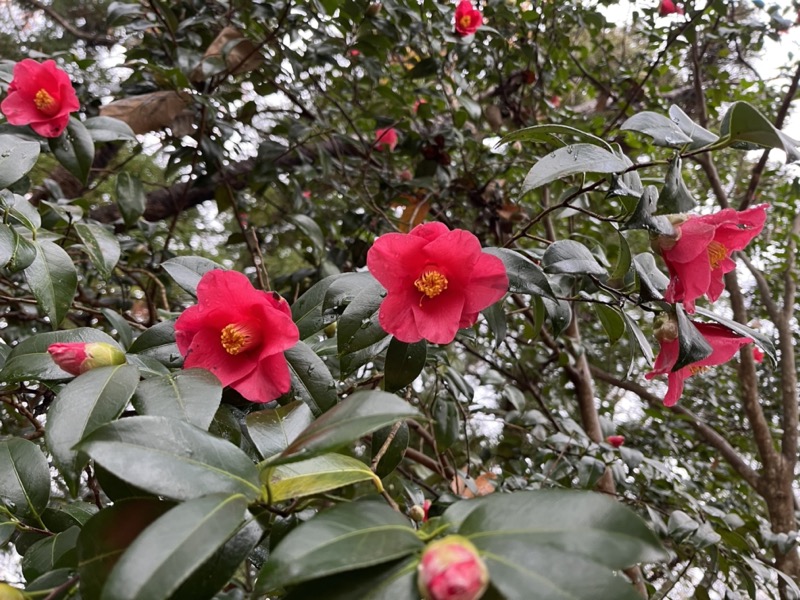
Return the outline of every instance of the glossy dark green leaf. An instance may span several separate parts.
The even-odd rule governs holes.
[[[289,594],[285,596],[285,600],[304,600],[322,598],[326,600],[391,600],[419,600],[420,595],[417,586],[417,572],[418,558],[413,557],[371,567],[343,573],[310,581],[293,588]]]
[[[408,343],[402,342],[393,337],[387,350],[384,366],[384,390],[388,392],[395,392],[409,385],[418,377],[425,365],[427,354],[427,342],[423,340],[415,343]]]
[[[461,417],[458,405],[454,399],[444,395],[438,395],[434,401],[431,410],[433,418],[433,425],[434,435],[438,446],[443,450],[450,448],[458,439],[459,434],[461,430]]]
[[[653,138],[653,143],[657,146],[673,148],[680,148],[692,143],[692,138],[685,134],[681,128],[673,120],[655,112],[643,111],[629,118],[620,126],[620,130],[637,131]]]
[[[5,266],[12,272],[17,272],[26,268],[33,262],[36,257],[36,248],[33,243],[21,235],[15,228],[5,224],[0,224],[0,266]]]
[[[73,376],[59,368],[53,361],[47,350],[50,345],[56,343],[74,343],[103,342],[119,347],[115,340],[100,330],[92,328],[78,328],[74,329],[37,334],[22,341],[12,349],[0,374],[0,381],[13,382],[29,379],[36,379],[44,381],[67,379]]]
[[[659,269],[656,264],[653,254],[649,253],[642,253],[635,256],[633,262],[634,268],[639,279],[640,287],[640,296],[642,301],[663,300],[663,293],[668,286],[669,280]]]
[[[322,306],[322,311],[325,315],[330,311],[341,312],[363,289],[365,285],[368,285],[376,279],[368,272],[358,272],[356,273],[347,273],[335,276],[334,279],[327,288]]]
[[[49,600],[70,600],[77,597],[75,589],[78,583],[74,578],[74,568],[58,568],[48,572],[32,581],[25,588],[25,592],[29,594],[33,598],[45,597]],[[17,600],[13,598],[10,600]]]
[[[325,255],[325,241],[322,231],[317,223],[307,215],[299,214],[286,216],[286,220],[296,226],[311,242],[314,249],[314,255],[318,261]]]
[[[689,151],[715,143],[719,137],[696,123],[678,106],[672,105],[669,110],[669,116],[680,128],[686,135],[692,139],[692,143],[688,147]]]
[[[673,226],[667,218],[663,216],[658,216],[654,214],[658,207],[658,190],[653,186],[647,186],[641,196],[633,213],[629,219],[620,226],[620,230],[643,229],[651,232],[657,234],[670,236],[675,234]]]
[[[423,544],[416,535],[406,517],[381,502],[362,502],[340,504],[320,514],[288,533],[275,549],[259,574],[255,589],[255,594],[263,594],[287,586],[329,575],[385,563],[413,553],[421,549]]]
[[[98,116],[87,119],[84,124],[95,143],[135,140],[135,134],[128,124],[118,119],[106,116]]]
[[[349,376],[361,367],[372,361],[386,350],[391,340],[392,339],[387,335],[381,338],[378,342],[359,350],[339,356],[339,376],[342,378]]]
[[[268,458],[281,453],[314,421],[313,413],[304,401],[295,401],[285,406],[280,406],[274,409],[265,409],[249,413],[245,419],[248,434],[251,440],[263,458]]]
[[[77,223],[74,229],[79,236],[92,262],[103,278],[108,279],[120,258],[121,253],[119,243],[113,233],[101,225],[90,223]]]
[[[46,433],[46,440],[56,466],[62,474],[72,494],[76,495],[82,469],[88,461],[87,457],[74,450],[77,443],[101,426],[117,418],[127,405],[139,381],[139,372],[136,367],[129,365],[117,365],[89,370],[73,380],[62,389],[48,412],[48,423]]]
[[[598,318],[609,339],[609,343],[613,344],[623,336],[626,330],[625,321],[618,309],[604,304],[594,303],[593,307]]]
[[[349,354],[366,348],[378,342],[388,335],[381,327],[378,321],[378,310],[382,302],[385,291],[377,281],[373,279],[363,282],[360,290],[352,299],[338,320],[337,333],[338,351],[340,355]]]
[[[80,527],[73,527],[68,530],[43,539],[33,544],[25,553],[21,562],[21,566],[23,574],[27,580],[31,581],[54,569],[61,568],[71,568],[77,566],[77,557],[75,549],[80,531]]]
[[[509,280],[509,292],[529,294],[554,298],[553,292],[548,281],[541,268],[531,260],[518,252],[503,248],[490,248],[484,248],[484,252],[494,255],[501,259],[504,263]]]
[[[104,307],[102,310],[103,315],[111,326],[115,330],[118,337],[123,348],[126,348],[130,346],[133,340],[133,334],[131,326],[120,313]]]
[[[632,257],[630,247],[627,240],[623,234],[618,231],[619,252],[615,266],[610,276],[612,280],[616,280],[620,281],[624,280],[630,269],[632,264]]]
[[[182,363],[182,358],[175,342],[175,336],[174,321],[164,321],[146,330],[133,342],[128,351],[132,354],[137,354],[154,359],[168,367],[176,367]]]
[[[117,203],[125,224],[129,227],[136,223],[139,218],[144,212],[146,204],[146,196],[141,181],[136,177],[126,172],[122,172],[117,176],[116,189]]]
[[[9,215],[26,229],[34,233],[41,228],[42,222],[37,207],[32,204],[29,200],[17,194],[13,194],[3,190],[0,194],[0,206],[5,206],[8,210]]]
[[[798,147],[800,143],[774,127],[769,120],[750,104],[741,101],[733,103],[724,116],[720,128],[720,138],[728,138],[734,142],[745,142],[768,148],[777,148],[783,150],[786,154],[788,164],[800,160],[800,151]]]
[[[170,259],[161,263],[161,266],[179,286],[192,295],[196,296],[198,283],[204,274],[215,269],[223,269],[225,268],[213,261],[202,257],[190,256],[183,256]]]
[[[560,148],[548,154],[537,162],[530,170],[526,176],[522,187],[522,194],[551,182],[571,175],[587,173],[620,173],[628,169],[628,164],[609,150],[590,144],[580,143]]]
[[[296,300],[292,306],[292,317],[298,327],[300,334],[300,339],[305,339],[323,329],[328,323],[332,322],[332,318],[326,319],[323,315],[323,304],[329,287],[342,275],[331,275],[321,280],[315,284]]]
[[[711,355],[713,351],[712,347],[695,326],[689,319],[681,305],[677,304],[675,307],[678,329],[678,357],[672,369],[673,372],[677,371],[686,366],[699,361]]]
[[[438,69],[438,61],[433,57],[426,57],[415,64],[408,72],[406,76],[410,79],[417,79],[429,77],[435,74]]]
[[[182,421],[161,417],[141,416],[128,418],[110,423],[96,430],[79,444],[78,448],[119,478],[152,493],[175,499],[189,499],[212,493],[241,493],[251,500],[260,496],[260,487],[257,469],[248,456],[236,446]]]
[[[380,428],[408,418],[420,418],[421,414],[405,401],[392,394],[376,390],[356,392],[317,419],[302,433],[296,438],[282,454],[280,461],[298,460],[332,451]]]
[[[322,360],[309,346],[302,342],[298,343],[284,353],[289,367],[292,384],[292,393],[298,398],[307,404],[313,414],[320,415],[336,405],[338,399],[336,387],[336,383],[327,366]]]
[[[637,321],[626,312],[622,310],[621,314],[626,324],[626,328],[629,334],[633,349],[637,347],[645,359],[648,365],[652,365],[654,360],[654,356],[652,348],[647,338],[641,330]]]
[[[262,481],[265,486],[267,498],[270,503],[285,502],[292,499],[316,495],[363,481],[372,481],[379,491],[384,491],[379,477],[371,471],[369,466],[357,459],[346,455],[330,453],[300,461],[266,468],[262,473]]]
[[[579,274],[606,275],[606,271],[597,261],[591,251],[582,244],[573,240],[560,240],[549,245],[542,258],[542,264],[546,273]]]
[[[122,500],[104,509],[91,518],[82,529],[78,539],[77,548],[81,595],[84,600],[99,600],[104,585],[110,573],[122,554],[128,547],[147,527],[173,507],[175,503],[152,499],[139,498],[135,499]]]
[[[402,461],[409,444],[410,438],[409,427],[406,422],[402,422],[382,428],[374,432],[372,436],[372,462],[376,459],[379,452],[384,452],[377,465],[375,471],[378,476],[383,478],[389,475]],[[389,436],[393,433],[394,437],[390,441]],[[388,442],[388,446],[384,450],[383,446]]]
[[[541,299],[550,322],[553,336],[558,336],[569,324],[572,318],[572,310],[569,302],[565,300],[558,300],[554,301],[543,297]]]
[[[66,130],[58,138],[50,138],[49,145],[51,150],[61,165],[83,184],[87,183],[95,152],[93,140],[89,132],[80,120],[74,117],[70,117]]]
[[[0,135],[0,189],[5,189],[28,173],[34,166],[40,153],[40,145],[36,142],[22,140],[14,135]]]
[[[13,514],[21,519],[41,525],[40,516],[48,504],[50,497],[50,473],[47,460],[37,445],[27,440],[14,437],[0,442],[0,502]]]
[[[111,570],[101,595],[101,600],[167,600],[208,559],[232,537],[244,524],[247,501],[243,495],[214,494],[187,501],[173,508],[150,524],[128,547]]]
[[[572,127],[560,124],[542,124],[520,129],[504,136],[497,142],[496,147],[518,141],[522,142],[531,141],[542,141],[546,142],[561,141],[560,136],[568,136],[578,138],[602,148],[612,150],[611,146],[603,139],[588,133]]]
[[[16,531],[16,523],[11,521],[6,521],[4,516],[3,518],[0,518],[0,549],[2,549],[7,545],[10,540],[12,536]]]
[[[153,377],[140,382],[133,397],[133,405],[138,414],[169,417],[185,421],[201,429],[207,430],[220,404],[222,396],[222,386],[217,378],[210,372],[204,369],[187,369],[157,377]]]
[[[55,328],[61,323],[70,307],[75,295],[78,280],[77,273],[73,259],[57,244],[47,241],[35,242],[36,256],[34,260],[23,272],[26,280],[38,303],[50,320],[51,324]]]
[[[660,193],[658,200],[658,205],[661,212],[670,214],[687,212],[694,208],[696,204],[690,192],[686,186],[683,179],[681,167],[682,162],[680,156],[676,155],[671,161],[665,179],[665,183]]]
[[[695,533],[695,531],[699,528],[700,524],[683,511],[679,510],[675,510],[670,515],[667,527],[669,536],[679,543],[684,541]]]
[[[750,327],[746,326],[701,307],[696,307],[696,313],[714,321],[741,335],[752,338],[770,359],[774,365],[778,365],[778,359],[775,347],[771,337]]]
[[[48,506],[42,514],[42,520],[49,531],[58,532],[64,531],[74,526],[82,527],[92,516],[98,512],[98,508],[94,503],[83,501],[68,502],[62,500],[53,502]]]

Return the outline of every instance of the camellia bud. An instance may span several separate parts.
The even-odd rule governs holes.
[[[60,343],[52,344],[48,347],[48,351],[56,364],[63,370],[73,375],[79,375],[91,369],[104,366],[118,365],[126,362],[125,355],[121,350],[110,344],[101,342],[92,343]]]
[[[0,600],[25,600],[26,596],[18,589],[9,585],[4,583],[0,583]]]
[[[606,438],[606,440],[609,444],[615,448],[619,448],[623,445],[625,441],[625,437],[620,435],[611,435]]]
[[[477,600],[482,597],[489,585],[489,575],[488,570],[473,544],[463,536],[451,535],[426,545],[418,569],[418,589],[424,600]]]
[[[670,314],[663,313],[654,320],[654,337],[660,342],[671,342],[677,339],[679,334],[677,320]]]

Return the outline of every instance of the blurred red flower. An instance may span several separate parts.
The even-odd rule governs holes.
[[[24,59],[16,64],[13,70],[13,78],[6,97],[0,104],[0,110],[5,116],[9,124],[17,126],[29,125],[39,135],[50,138],[58,137],[67,126],[70,113],[77,111],[80,106],[68,75],[62,70],[58,68],[53,60],[48,60],[43,63],[39,63],[31,59]]]
[[[623,445],[625,441],[625,437],[620,435],[611,435],[606,438],[607,443],[608,443],[615,448],[619,448]]]
[[[254,402],[269,402],[288,392],[291,386],[289,370],[283,352],[297,344],[299,332],[291,317],[289,306],[278,294],[256,290],[245,275],[233,271],[213,270],[203,275],[197,287],[198,304],[187,308],[175,322],[177,348],[185,358],[184,368],[200,367],[210,371],[219,379],[223,386],[230,386],[248,400]]]
[[[673,0],[661,0],[659,8],[659,15],[663,17],[672,14],[677,14],[681,15],[685,13],[680,6],[677,6]]]
[[[443,223],[435,222],[417,226],[409,234],[393,233],[380,236],[368,252],[367,265],[372,275],[389,291],[379,310],[379,321],[383,329],[401,341],[411,343],[425,339],[431,343],[446,344],[453,341],[458,329],[472,326],[476,321],[479,312],[501,299],[509,286],[505,267],[500,259],[482,251],[479,241],[472,233],[462,229],[449,230]]]
[[[472,4],[471,0],[461,0],[456,9],[455,14],[455,27],[456,33],[460,36],[466,36],[474,34],[482,24],[483,18],[481,11],[474,8]]]
[[[398,135],[396,129],[389,127],[391,128],[380,128],[375,131],[375,147],[379,150],[384,150],[393,151],[398,143]]]
[[[719,298],[724,288],[723,275],[735,268],[735,263],[730,257],[731,253],[742,249],[761,232],[765,224],[767,204],[763,204],[740,212],[733,209],[725,209],[715,214],[703,216],[691,216],[675,226],[677,238],[659,236],[658,245],[670,275],[670,281],[664,298],[671,303],[682,302],[687,312],[693,313],[695,309],[695,300],[704,295],[712,302]]]

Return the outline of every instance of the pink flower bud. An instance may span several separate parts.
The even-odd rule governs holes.
[[[98,342],[94,343],[60,343],[52,344],[48,347],[48,351],[56,364],[63,370],[73,375],[79,375],[91,369],[104,366],[118,365],[126,362],[124,353],[113,345],[107,343]]]
[[[623,445],[625,441],[625,437],[620,435],[611,435],[606,438],[606,440],[609,444],[615,448],[619,448]]]
[[[489,575],[488,570],[473,544],[463,537],[455,535],[451,535],[429,544],[424,551],[418,569],[418,589],[424,600],[477,600],[482,597],[489,584]]]

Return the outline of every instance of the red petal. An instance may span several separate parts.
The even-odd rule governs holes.
[[[669,373],[677,361],[679,352],[679,344],[677,339],[672,341],[660,342],[660,352],[656,358],[652,372],[647,375],[648,379],[660,374]]]
[[[288,364],[283,354],[279,353],[260,359],[254,369],[244,377],[229,385],[249,401],[261,403],[269,402],[288,392],[291,387],[291,379]]]
[[[478,312],[490,306],[502,298],[508,290],[509,283],[504,264],[500,259],[492,255],[482,252],[473,270],[473,274],[466,291],[466,300],[464,308],[464,312]]]
[[[706,253],[708,245],[714,238],[715,227],[702,221],[702,218],[694,217],[690,217],[688,220],[679,226],[681,236],[678,240],[673,248],[662,252],[664,259],[674,263],[685,263],[693,260],[702,253]]]
[[[677,372],[671,372],[668,376],[668,389],[663,401],[664,405],[668,407],[674,406],[677,402],[682,394],[684,387],[684,381],[688,373],[688,369],[682,369]]]
[[[739,335],[725,327],[717,324],[696,323],[697,328],[711,346],[713,350],[710,356],[689,366],[714,366],[723,364],[729,361],[739,350],[743,346],[754,341],[751,338]]]
[[[418,297],[408,292],[397,291],[389,293],[382,303],[379,310],[379,323],[384,330],[402,342],[411,343],[420,341],[423,337],[418,329],[412,308],[415,302],[420,302]]]
[[[45,121],[30,123],[31,128],[38,134],[44,137],[53,138],[60,136],[63,131],[65,130],[69,121],[69,114],[63,114],[51,118]]]
[[[367,259],[367,265],[370,272],[389,292],[412,288],[428,260],[422,250],[426,244],[426,239],[410,234],[391,233],[383,235],[378,238],[368,252]]]
[[[5,116],[9,124],[17,126],[26,125],[42,117],[36,108],[32,100],[20,92],[12,92],[0,104],[0,110]]]
[[[422,238],[428,241],[432,241],[437,238],[450,232],[450,230],[447,226],[440,222],[431,222],[418,225],[409,234],[409,235]],[[470,0],[464,0],[468,2]]]
[[[465,302],[464,294],[449,290],[432,299],[424,298],[421,305],[417,303],[412,305],[416,326],[421,336],[430,342],[438,344],[447,344],[453,341],[458,331]]]
[[[463,290],[468,286],[473,275],[473,270],[482,253],[480,243],[473,234],[465,230],[456,229],[438,237],[426,245],[424,251],[429,263],[433,263],[443,268],[445,274],[448,280],[448,288]]]
[[[239,355],[229,355],[221,345],[219,330],[209,329],[204,329],[197,332],[194,336],[185,357],[184,368],[191,368],[198,367],[211,371],[220,381],[223,386],[227,386],[245,377],[256,368],[257,360],[251,353],[243,353]]]

